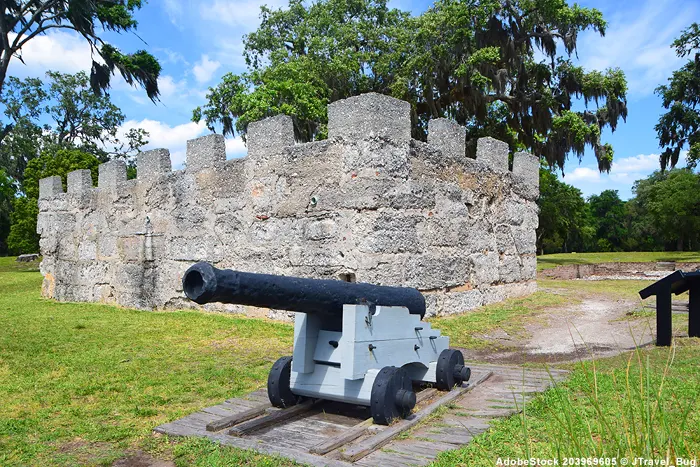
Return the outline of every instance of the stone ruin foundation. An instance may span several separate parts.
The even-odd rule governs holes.
[[[59,176],[40,180],[38,229],[42,256],[43,296],[63,301],[100,302],[144,309],[182,308],[195,306],[183,297],[181,276],[193,262],[208,261],[220,268],[232,268],[244,271],[415,287],[426,295],[429,315],[455,313],[536,291],[536,228],[538,224],[538,157],[516,152],[510,172],[507,143],[490,138],[479,139],[476,160],[465,157],[465,129],[448,119],[430,120],[427,144],[411,138],[411,104],[378,94],[365,94],[329,104],[328,140],[296,144],[291,117],[280,115],[250,124],[247,136],[248,156],[226,161],[224,137],[213,134],[187,142],[186,169],[172,172],[169,150],[159,149],[140,153],[137,162],[137,179],[127,180],[125,162],[117,160],[100,165],[98,187],[93,187],[89,169],[70,172],[65,193]],[[255,312],[231,304],[206,307],[230,311]],[[271,317],[287,317],[286,313],[269,312]]]

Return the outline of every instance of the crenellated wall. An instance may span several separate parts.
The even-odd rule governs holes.
[[[163,148],[139,154],[136,180],[126,180],[126,165],[120,160],[100,165],[98,188],[93,188],[89,170],[70,172],[66,194],[58,176],[40,181],[38,232],[41,236],[43,295],[61,300],[105,302],[140,308],[171,308],[193,306],[183,297],[181,275],[193,262],[207,260],[219,267],[248,271],[417,287],[426,294],[430,314],[460,312],[509,297],[534,292],[536,284],[535,230],[537,226],[538,158],[525,153],[515,153],[512,173],[508,170],[508,144],[489,138],[479,139],[476,160],[465,158],[465,128],[443,118],[430,121],[428,144],[411,139],[410,104],[380,94],[368,94],[335,102],[329,106],[328,140],[295,145],[291,118],[281,115],[250,124],[247,137],[248,156],[226,161],[224,137],[216,134],[187,142],[186,169],[172,172],[169,152]],[[233,306],[218,307],[234,311],[252,311]]]

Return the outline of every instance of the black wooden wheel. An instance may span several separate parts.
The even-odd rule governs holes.
[[[438,389],[450,391],[456,385],[460,385],[464,382],[469,380],[471,373],[470,368],[464,365],[464,357],[460,350],[453,349],[446,349],[441,352],[437,362],[436,375],[436,385]]]
[[[404,369],[391,366],[393,367],[385,367],[381,369],[374,380],[371,392],[370,407],[374,423],[384,425],[390,424],[392,420],[399,418],[405,418],[409,415],[416,404],[416,396],[413,390],[412,381]]]
[[[290,388],[290,377],[292,360],[291,356],[279,358],[274,364],[269,373],[267,386],[270,403],[275,407],[284,408],[295,405],[299,402],[300,398],[293,393]]]

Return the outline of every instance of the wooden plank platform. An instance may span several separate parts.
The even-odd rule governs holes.
[[[279,409],[270,408],[265,389],[261,389],[242,397],[228,400],[216,406],[205,408],[182,419],[157,427],[154,431],[172,436],[190,436],[207,437],[221,444],[284,456],[305,464],[321,466],[422,466],[430,463],[443,451],[457,448],[470,442],[472,438],[486,431],[492,419],[516,414],[529,399],[567,376],[568,372],[540,367],[470,364],[473,373],[469,383],[448,393],[427,389],[417,394],[418,404],[412,416],[389,427],[372,425],[368,408],[326,401],[298,410],[278,423],[265,423],[269,419],[279,419]],[[246,430],[234,430],[237,436],[229,435],[231,419]],[[445,407],[438,419],[428,416],[439,406]],[[250,418],[251,412],[260,414]],[[396,434],[402,434],[401,439],[396,439]]]

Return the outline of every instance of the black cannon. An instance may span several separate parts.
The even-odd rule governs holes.
[[[183,277],[183,288],[187,297],[199,304],[218,302],[276,309],[296,312],[293,357],[282,357],[274,365],[268,377],[268,394],[272,405],[283,408],[296,404],[304,397],[320,398],[369,406],[375,423],[388,424],[393,418],[406,417],[417,403],[412,384],[417,381],[434,383],[440,389],[447,390],[469,379],[470,371],[465,365],[461,352],[449,348],[449,339],[423,321],[426,310],[425,299],[419,291],[411,288],[380,286],[336,280],[323,280],[241,272],[217,269],[207,263],[197,263],[188,269]]]
[[[326,280],[241,272],[237,271],[217,269],[208,263],[201,262],[189,267],[183,278],[183,289],[188,298],[200,304],[215,302],[235,304],[307,313],[322,313],[338,315],[342,314],[343,306],[349,304],[365,304],[407,307],[410,313],[424,317],[426,309],[424,296],[416,289],[411,288],[384,286],[335,280]]]

